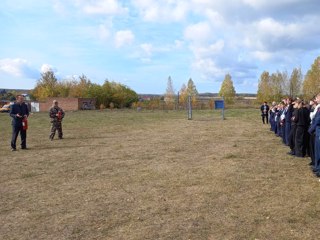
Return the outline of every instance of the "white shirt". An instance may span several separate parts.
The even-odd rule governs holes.
[[[317,112],[320,107],[320,104],[317,104],[317,105],[313,111],[314,112],[310,112],[310,116],[311,122],[311,124]]]

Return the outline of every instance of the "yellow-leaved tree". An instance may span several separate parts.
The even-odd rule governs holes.
[[[198,94],[198,92],[194,83],[192,79],[190,78],[188,81],[187,86],[187,90],[186,88],[187,93],[187,97],[190,96],[191,96],[192,106],[196,106]]]
[[[294,68],[291,75],[289,85],[289,95],[294,98],[300,96],[301,92],[302,80],[302,73],[301,68]]]
[[[303,84],[303,94],[305,99],[310,99],[317,94],[320,93],[320,57],[317,57],[311,67],[310,71],[309,69],[305,77]]]
[[[167,106],[169,106],[169,108],[173,108],[175,104],[175,91],[174,89],[172,80],[170,76],[169,76],[167,84],[166,92],[164,96],[164,100]]]
[[[270,79],[270,77],[269,72],[265,71],[261,74],[258,87],[257,97],[257,101],[261,103],[266,101],[267,102],[272,102],[274,99],[272,85]]]
[[[36,86],[33,91],[32,94],[37,100],[43,100],[47,98],[48,97],[55,97],[59,96],[59,89],[58,85],[59,85],[58,81],[53,71],[48,71],[41,74],[41,77],[37,82]]]
[[[224,80],[221,85],[221,87],[219,92],[219,96],[224,98],[224,99],[227,104],[231,104],[235,102],[234,101],[236,93],[235,88],[234,88],[232,79],[230,74],[226,74]]]
[[[185,106],[188,97],[187,88],[185,84],[184,83],[181,87],[179,94],[179,104],[183,106]]]

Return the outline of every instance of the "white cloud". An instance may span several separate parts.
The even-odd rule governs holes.
[[[185,38],[192,41],[193,42],[198,44],[202,44],[209,41],[212,37],[212,31],[209,23],[207,22],[201,22],[199,23],[198,23],[190,25],[185,29],[184,34]]]
[[[53,0],[53,9],[58,13],[61,15],[65,15],[67,14],[67,10],[65,5],[59,0]]]
[[[5,74],[11,75],[15,77],[20,77],[33,78],[38,77],[39,73],[38,71],[37,71],[32,67],[30,65],[25,59],[17,58],[13,59],[8,58],[4,59],[0,59],[0,72],[7,73]]]
[[[214,57],[218,54],[221,53],[224,47],[224,41],[222,40],[218,40],[218,41],[214,43],[207,46],[192,46],[190,47],[196,58],[201,58]]]
[[[152,54],[153,48],[152,44],[148,43],[143,43],[145,44],[141,44],[140,46],[143,51],[144,55],[148,56],[149,58]]]
[[[251,53],[253,57],[261,61],[265,61],[270,60],[273,56],[273,54],[269,52],[263,51],[254,51]]]
[[[297,24],[293,23],[285,24],[279,22],[271,18],[266,18],[257,22],[255,26],[254,26],[258,32],[270,37],[275,37],[290,36],[294,36],[298,33]]]
[[[273,7],[277,7],[285,5],[290,5],[295,4],[301,2],[300,0],[283,0],[279,1],[261,0],[243,0],[243,3],[248,5],[256,9],[260,9]]]
[[[22,76],[22,69],[27,63],[27,61],[26,60],[17,58],[18,59],[1,59],[0,62],[0,69],[1,71],[14,76]]]
[[[205,22],[201,22],[187,26],[184,32],[184,36],[186,40],[189,40],[189,48],[192,52],[194,57],[192,63],[193,69],[200,73],[204,80],[208,79],[212,79],[213,76],[217,77],[221,77],[226,71],[226,67],[220,66],[216,60],[223,55],[223,51],[225,47],[225,41],[229,40],[224,38],[217,39],[218,37],[214,32],[214,26],[208,22],[204,21]],[[211,22],[215,22],[215,19],[219,19],[220,23],[218,25],[222,22],[222,19],[212,11],[207,14],[211,15]]]
[[[45,73],[51,71],[55,73],[57,72],[57,68],[56,68],[51,65],[47,64],[43,64],[41,67],[40,71],[42,72],[40,73]]]
[[[97,14],[116,15],[123,14],[127,12],[128,10],[120,5],[118,0],[74,0],[75,5],[82,9],[84,13],[91,14]]]
[[[283,22],[270,17],[266,18],[260,19],[250,24],[242,24],[238,26],[239,31],[237,35],[244,47],[251,51],[277,53],[284,50],[298,51],[297,54],[302,50],[306,50],[317,49],[319,45],[316,39],[319,39],[320,35],[320,30],[317,26],[317,21],[319,23],[320,17],[309,17],[301,17],[300,21]],[[259,59],[272,59],[263,57]]]
[[[136,0],[132,2],[137,9],[142,18],[146,21],[154,22],[158,21],[162,22],[181,21],[185,18],[189,10],[189,5],[186,1],[180,0],[161,0],[157,1],[149,0]]]
[[[122,30],[124,31],[120,31],[116,32],[115,37],[115,44],[117,48],[119,48],[125,45],[130,45],[134,41],[135,37],[131,30]]]
[[[218,65],[216,59],[223,53],[224,45],[224,41],[222,40],[218,40],[218,41],[212,44],[208,45],[201,45],[203,46],[197,45],[191,45],[190,48],[192,50],[194,57],[192,65],[195,70],[200,72],[201,73],[203,78],[206,79],[212,78],[213,76],[217,77],[221,76],[226,73],[226,68]]]
[[[224,17],[218,12],[212,9],[206,9],[205,12],[205,14],[207,18],[211,25],[218,27],[222,28],[225,24]]]
[[[216,63],[213,59],[209,58],[198,58],[200,59],[195,59],[195,60],[192,65],[193,65],[193,68],[201,73],[202,77],[206,80],[212,78],[218,78],[226,74],[227,70],[220,67],[216,65]]]

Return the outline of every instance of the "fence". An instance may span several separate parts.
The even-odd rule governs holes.
[[[133,110],[134,109],[157,110],[187,110],[188,108],[188,102],[177,102],[179,101],[171,102],[167,102],[159,98],[155,98],[153,99],[140,101],[132,105]],[[222,99],[218,97],[199,97],[194,101],[192,103],[192,109],[195,110],[203,110],[214,109],[215,101],[215,100]],[[255,99],[245,99],[247,98],[239,97],[241,98],[236,98],[234,104],[226,104],[226,108],[255,108],[259,105],[256,105]]]

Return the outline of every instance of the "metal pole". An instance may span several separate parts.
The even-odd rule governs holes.
[[[225,101],[224,97],[222,97],[223,101],[222,115],[222,120],[225,120],[224,110],[225,108]]]
[[[192,104],[191,97],[189,94],[188,99],[188,120],[192,120]]]

